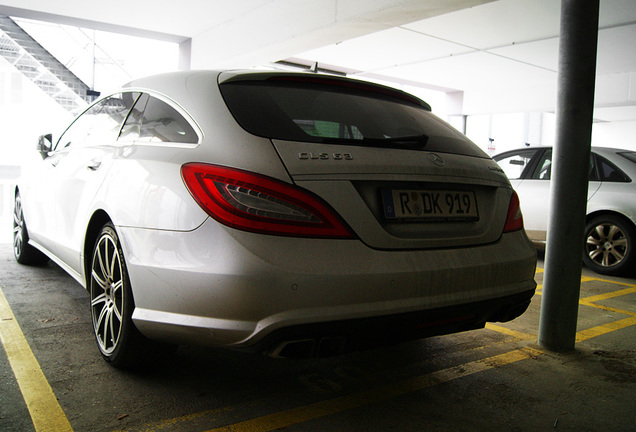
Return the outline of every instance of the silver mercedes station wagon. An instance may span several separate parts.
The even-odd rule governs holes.
[[[160,350],[179,344],[198,344],[287,357],[323,356],[483,327],[487,321],[510,321],[525,311],[535,290],[536,251],[524,232],[518,197],[498,165],[463,135],[431,113],[430,106],[412,95],[387,87],[346,78],[306,73],[189,71],[138,79],[91,105],[55,140],[49,135],[40,137],[41,164],[23,177],[15,190],[14,251],[17,262],[34,265],[52,259],[90,292],[90,308],[97,345],[106,362],[120,368],[135,366]]]

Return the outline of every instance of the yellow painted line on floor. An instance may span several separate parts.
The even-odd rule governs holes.
[[[52,431],[59,432],[73,431],[71,426],[48,382],[42,371],[38,362],[30,348],[1,288],[0,289],[0,339],[32,419],[36,432]]]
[[[630,317],[591,328],[577,332],[575,340],[577,343],[615,331],[625,328],[629,327],[636,324],[636,317]]]
[[[636,312],[632,312],[612,307],[593,303],[589,303],[584,301],[580,301],[579,305],[582,305],[592,307],[603,310],[631,316],[636,316]]]
[[[630,287],[632,288],[627,288],[598,295],[587,297],[581,299],[582,302],[591,303],[606,300],[612,298],[630,294],[636,293],[636,287]]]
[[[490,323],[486,323],[485,328],[494,331],[511,336],[517,339],[524,340],[531,340],[536,339],[537,336],[513,330],[496,324]]]
[[[543,352],[530,348],[524,348],[457,366],[373,389],[279,412],[215,429],[207,432],[266,432],[302,423],[311,420],[335,414],[390,399],[474,374],[530,358],[534,358]]]
[[[591,281],[595,281],[607,283],[615,285],[620,285],[634,288],[636,286],[635,284],[626,282],[604,279],[596,277],[589,277],[591,278],[587,278]]]

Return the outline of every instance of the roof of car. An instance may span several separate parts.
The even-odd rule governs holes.
[[[366,81],[335,75],[307,72],[268,71],[248,70],[194,70],[165,73],[146,77],[134,80],[124,85],[125,88],[147,89],[160,92],[169,96],[173,93],[181,91],[187,91],[187,87],[196,79],[199,83],[204,81],[222,84],[241,81],[281,81],[304,83],[320,83],[346,86],[360,90],[365,90],[395,97],[420,106],[431,112],[431,106],[420,98],[398,89]]]

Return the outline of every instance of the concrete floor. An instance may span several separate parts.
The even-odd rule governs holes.
[[[297,431],[632,431],[636,430],[636,279],[602,277],[583,269],[577,350],[564,355],[545,352],[535,344],[541,299],[539,290],[528,312],[511,323],[490,325],[486,329],[424,340],[387,348],[321,360],[276,360],[261,356],[183,346],[174,355],[162,358],[143,372],[130,373],[112,369],[101,360],[91,332],[87,293],[57,266],[23,267],[13,261],[10,244],[0,245],[0,287],[7,301],[1,311],[0,388],[0,431],[63,430],[88,431],[267,431],[274,430]],[[19,340],[10,335],[18,322],[26,348],[15,350]],[[24,359],[25,351],[34,353],[36,366]],[[543,262],[535,278],[541,285]]]

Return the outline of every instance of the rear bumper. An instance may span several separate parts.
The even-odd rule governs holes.
[[[319,240],[263,236],[221,228],[213,221],[209,221],[193,232],[173,232],[119,228],[136,305],[133,320],[140,331],[150,338],[176,343],[194,344],[270,352],[285,341],[304,337],[318,341],[339,327],[352,329],[344,332],[353,345],[367,343],[360,336],[366,326],[373,330],[367,333],[384,334],[379,342],[384,343],[482,327],[486,321],[505,320],[510,311],[524,309],[536,286],[534,279],[536,252],[522,231],[506,234],[496,243],[466,248],[405,251],[383,251],[372,249],[357,240]]]
[[[274,331],[254,345],[240,349],[249,352],[262,352],[274,357],[295,358],[321,357],[339,354],[436,336],[483,328],[486,322],[506,322],[518,317],[526,311],[536,290],[531,290],[502,298],[449,307],[385,316],[292,326]]]

